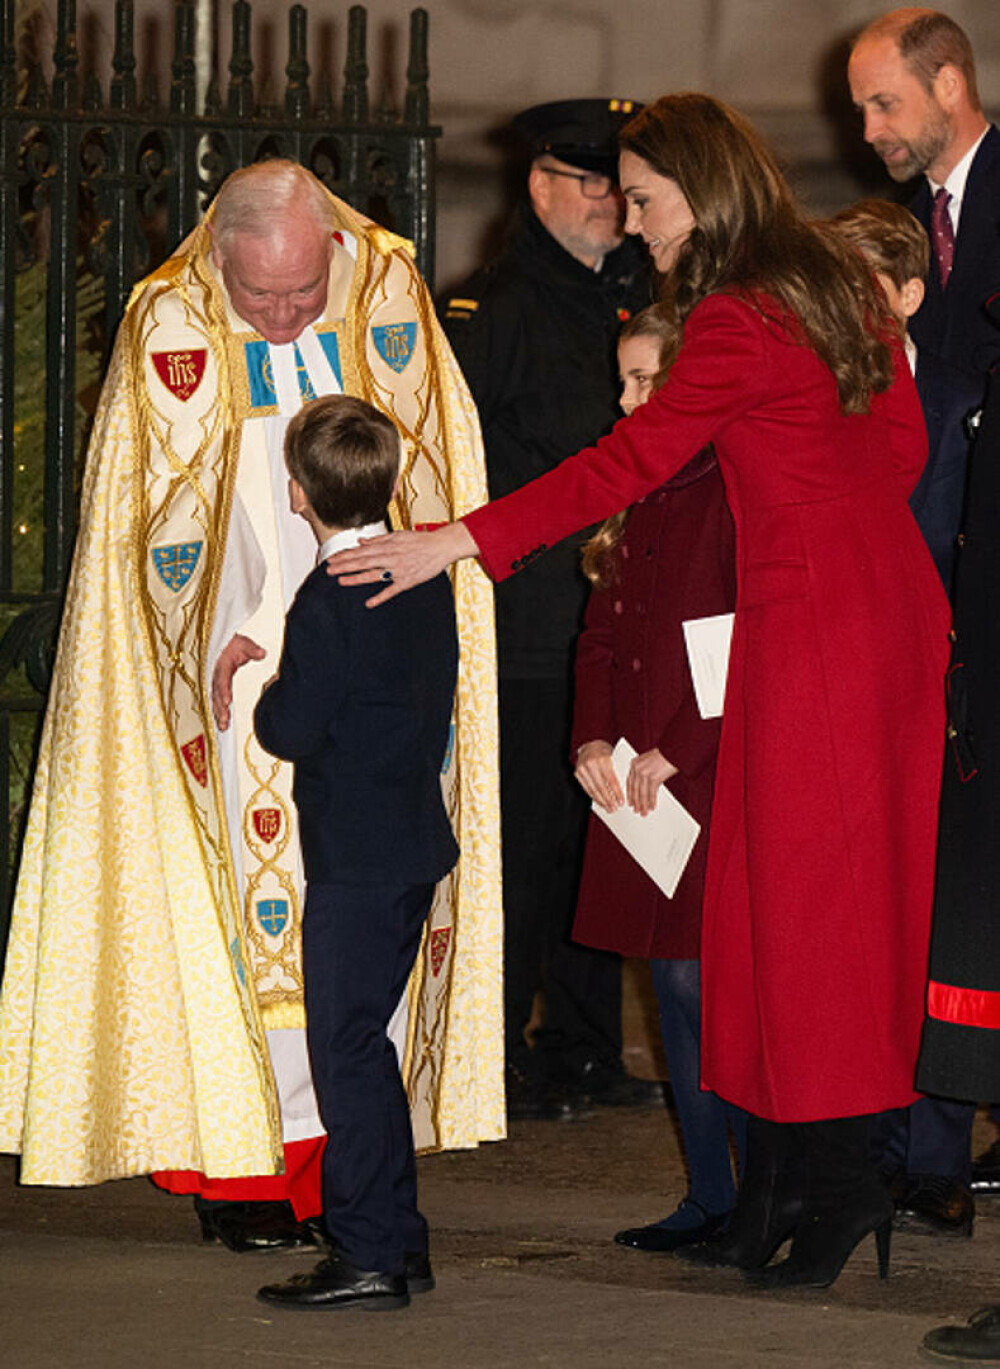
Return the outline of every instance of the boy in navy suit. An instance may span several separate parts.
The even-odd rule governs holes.
[[[862,201],[834,217],[832,225],[857,247],[876,273],[903,332],[928,432],[928,460],[909,503],[950,597],[963,509],[970,438],[966,420],[980,407],[981,382],[923,348],[917,348],[906,333],[907,322],[921,306],[930,253],[927,237],[919,222],[902,206],[875,199]],[[909,1108],[879,1115],[872,1130],[875,1157],[887,1178],[896,1203],[896,1228],[924,1234],[965,1237],[972,1234],[974,1206],[970,1188],[973,1105],[926,1095]]]
[[[982,380],[963,371],[910,339],[907,323],[919,309],[925,295],[925,280],[930,264],[930,246],[921,225],[907,209],[888,201],[868,198],[837,214],[831,221],[834,228],[860,251],[873,269],[888,298],[889,305],[903,332],[907,355],[915,379],[928,433],[928,460],[909,503],[950,597],[964,498],[969,441],[967,420],[981,405]]]
[[[303,950],[308,1045],[320,1114],[328,1134],[323,1163],[323,1204],[332,1253],[312,1271],[260,1289],[260,1299],[289,1306],[396,1308],[433,1287],[425,1222],[417,1207],[415,1158],[409,1110],[388,1023],[405,990],[437,883],[454,865],[459,852],[444,807],[440,777],[449,737],[458,654],[450,581],[443,574],[376,614],[365,609],[371,587],[343,585],[325,571],[326,556],[385,531],[386,512],[398,478],[401,440],[393,424],[367,403],[339,394],[306,405],[289,424],[285,447],[291,509],[309,521],[319,544],[318,567],[303,583],[289,611],[280,666],[256,707],[254,727],[265,749],[294,764],[293,794],[298,809],[306,885]]]

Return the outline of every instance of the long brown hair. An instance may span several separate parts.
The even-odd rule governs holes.
[[[626,509],[611,516],[602,523],[582,548],[582,570],[597,589],[607,589],[617,578],[619,567],[615,551],[622,539],[630,509]],[[668,370],[667,359],[676,351],[674,325],[658,305],[652,305],[628,319],[619,333],[618,346],[633,338],[648,337],[657,342],[659,350],[659,368],[653,382],[654,391],[664,383]]]
[[[815,350],[835,377],[842,412],[866,413],[872,396],[888,388],[894,378],[889,341],[893,327],[884,298],[857,254],[825,226],[807,223],[770,152],[753,128],[734,111],[709,96],[688,93],[663,97],[640,112],[620,133],[620,147],[641,158],[656,173],[676,181],[690,204],[696,225],[663,283],[660,303],[680,342],[685,320],[700,300],[716,290],[745,295],[753,305],[758,292],[771,296],[782,308],[781,324]]]

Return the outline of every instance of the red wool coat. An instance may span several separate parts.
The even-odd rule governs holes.
[[[926,438],[916,390],[900,350],[892,389],[873,400],[868,415],[841,415],[833,376],[813,352],[778,322],[776,306],[716,294],[700,302],[687,321],[683,346],[666,385],[606,438],[515,493],[466,517],[486,569],[499,579],[558,539],[625,506],[659,486],[710,440],[716,448],[737,533],[737,606],[709,847],[703,931],[703,1084],[728,1100],[776,1121],[804,1121],[865,1113],[911,1103],[924,996],[944,722],[943,687],[949,618],[944,590],[906,502],[926,459]]]
[[[672,479],[630,510],[623,539],[614,552],[615,579],[605,588],[592,590],[576,654],[573,756],[586,741],[627,739],[640,754],[655,747],[680,771],[666,786],[703,827],[672,899],[667,899],[597,816],[591,815],[573,935],[582,944],[633,956],[690,959],[699,958],[708,833],[721,720],[701,718],[695,698],[682,629],[683,620],[731,612],[735,598],[734,531],[717,463],[711,449],[699,454]]]

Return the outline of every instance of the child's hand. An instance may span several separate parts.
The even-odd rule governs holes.
[[[665,781],[678,773],[678,768],[668,761],[656,747],[634,758],[631,764],[626,784],[628,803],[642,817],[655,810],[659,786]]]
[[[611,761],[612,747],[607,741],[596,740],[584,744],[578,749],[575,776],[589,797],[609,814],[623,805],[624,797]]]

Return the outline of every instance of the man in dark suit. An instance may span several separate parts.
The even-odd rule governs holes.
[[[933,256],[924,303],[910,327],[914,340],[964,370],[983,377],[1000,358],[1000,333],[987,315],[983,302],[1000,288],[1000,133],[984,116],[978,94],[972,48],[966,33],[947,16],[933,10],[908,8],[891,11],[868,26],[855,41],[848,68],[852,97],[864,116],[864,136],[884,162],[891,177],[902,184],[919,175],[924,179],[910,207],[930,236]]]
[[[955,581],[955,638],[950,676],[949,735],[943,788],[927,1011],[916,1086],[950,1098],[1000,1098],[1000,706],[1000,539],[1000,368],[994,371],[970,467],[965,518]],[[926,1335],[923,1345],[938,1358],[967,1362],[1000,1363],[1000,1305],[977,1311],[966,1326],[940,1326]],[[1000,332],[1000,296],[994,296],[985,306]]]
[[[301,586],[288,614],[280,669],[257,703],[254,728],[264,749],[294,764],[293,794],[298,811],[306,885],[303,950],[308,1049],[319,1110],[328,1137],[323,1159],[323,1216],[333,1251],[312,1271],[260,1289],[261,1300],[287,1306],[396,1308],[434,1285],[427,1252],[427,1228],[417,1206],[416,1171],[409,1108],[388,1026],[413,967],[436,884],[454,866],[458,852],[444,805],[440,777],[448,743],[457,668],[457,641],[450,583],[443,574],[398,602],[398,611],[371,613],[365,607],[369,587],[342,585],[325,571],[326,556],[386,531],[385,518],[399,472],[400,441],[392,422],[361,400],[339,394],[314,401],[293,418],[286,437],[290,506],[310,523],[319,542],[319,565]]]
[[[1000,334],[983,307],[987,297],[1000,288],[1000,133],[985,120],[978,94],[972,46],[965,32],[948,16],[930,9],[904,8],[889,12],[865,28],[855,42],[847,69],[853,98],[864,117],[864,136],[884,162],[891,177],[902,184],[921,174],[923,181],[910,206],[928,234],[932,250],[924,302],[909,326],[914,342],[975,379],[980,399],[989,368],[1000,359]],[[970,1148],[973,1105],[927,1099],[917,1106],[911,1126],[924,1153],[935,1156],[937,1168],[900,1208],[900,1219],[910,1227],[945,1234],[968,1233],[972,1219]],[[947,379],[938,376],[936,407],[948,406]]]

